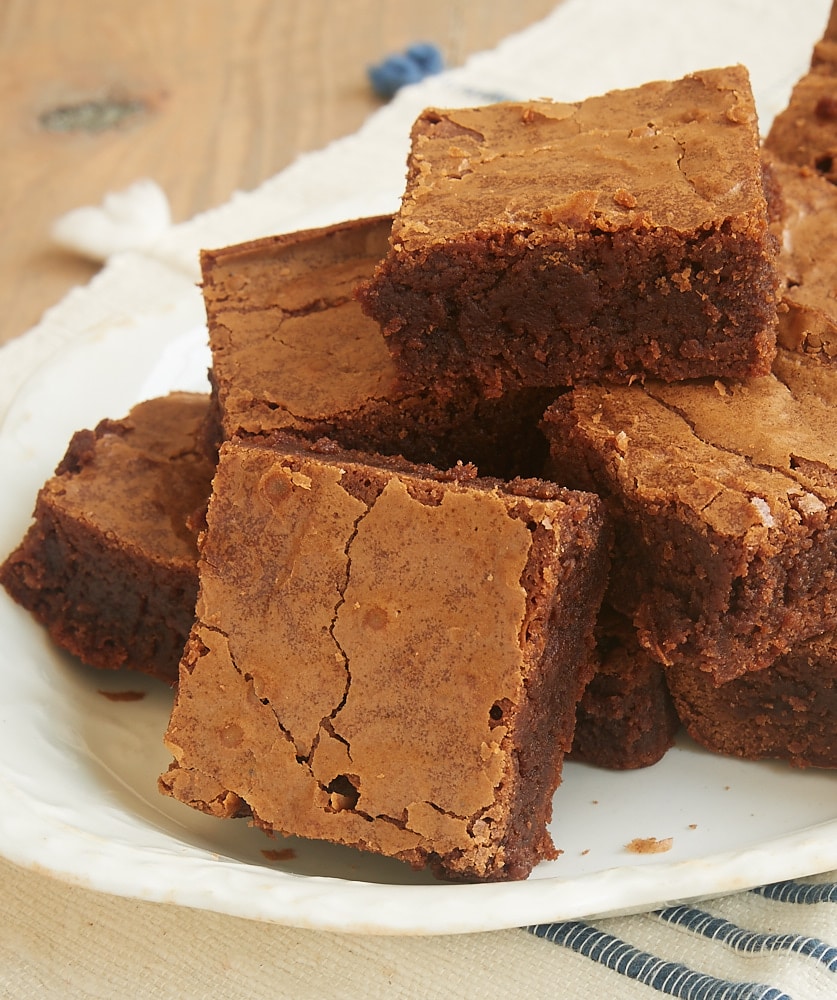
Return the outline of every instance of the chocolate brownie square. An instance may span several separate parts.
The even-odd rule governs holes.
[[[341,451],[329,443],[307,449],[281,438],[271,444],[237,441],[222,445],[202,542],[197,618],[182,661],[178,694],[165,740],[176,760],[160,782],[162,792],[218,816],[250,813],[265,830],[350,845],[434,869],[444,877],[483,880],[525,877],[539,859],[556,856],[547,827],[564,756],[572,742],[576,706],[593,668],[593,626],[605,583],[609,534],[598,498],[543,482],[476,479],[466,467],[446,472]]]
[[[32,524],[21,543],[0,566],[0,581],[13,599],[33,614],[59,646],[97,668],[130,668],[173,682],[193,619],[197,584],[197,535],[208,498],[215,465],[204,438],[208,396],[175,392],[169,396],[140,403],[122,420],[102,420],[95,429],[76,432],[55,472],[38,493]]]
[[[775,345],[775,271],[761,175],[757,119],[747,71],[741,66],[696,73],[674,82],[656,82],[571,104],[539,101],[454,110],[426,109],[413,125],[406,191],[393,225],[389,253],[359,292],[364,309],[380,323],[405,379],[454,389],[459,379],[476,377],[488,397],[522,386],[565,386],[593,380],[628,382],[649,376],[672,380],[701,376],[739,376],[768,373]]]
[[[771,376],[741,381],[704,380],[668,385],[656,381],[630,387],[582,387],[559,399],[548,412],[544,423],[551,440],[553,474],[573,485],[601,492],[617,522],[617,545],[610,591],[619,610],[632,616],[642,643],[660,663],[707,671],[718,684],[765,667],[806,640],[837,625],[837,371],[805,355],[780,349]]]
[[[203,290],[213,363],[211,375],[220,437],[251,436],[279,430],[292,431],[314,439],[325,435],[351,448],[405,455],[408,459],[448,467],[460,460],[477,464],[483,472],[503,476],[537,473],[546,454],[546,443],[536,424],[554,394],[540,390],[520,390],[497,400],[484,400],[474,385],[462,382],[453,397],[439,398],[431,387],[403,388],[378,326],[363,314],[353,295],[357,283],[370,276],[386,250],[391,217],[349,221],[320,229],[282,235],[202,253]]]

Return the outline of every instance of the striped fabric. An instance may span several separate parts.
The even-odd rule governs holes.
[[[808,884],[799,881],[791,880],[771,884],[753,890],[753,892],[773,900],[790,903],[810,904],[822,902],[837,902],[837,883],[831,882]]]
[[[573,951],[611,973],[611,994],[615,997],[669,996],[687,1000],[832,1000],[837,997],[837,941],[833,932],[837,902],[837,872],[815,878],[779,882],[736,895],[689,905],[671,905],[647,914],[598,920],[562,922],[532,926],[526,929],[540,939]]]

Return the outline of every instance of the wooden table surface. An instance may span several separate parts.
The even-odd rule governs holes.
[[[557,0],[493,0],[479,5],[466,0],[423,0],[420,5],[391,0],[213,0],[73,0],[5,0],[0,6],[0,134],[2,138],[0,201],[0,343],[23,333],[74,284],[87,282],[97,266],[56,247],[49,237],[53,219],[80,205],[99,204],[105,194],[150,176],[166,191],[176,223],[225,202],[235,190],[250,190],[301,154],[352,132],[381,104],[368,83],[367,68],[418,40],[436,43],[449,67],[548,14]]]

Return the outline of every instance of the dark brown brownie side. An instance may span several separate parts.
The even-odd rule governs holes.
[[[250,809],[256,823],[269,830],[351,845],[431,867],[447,879],[524,878],[539,859],[555,856],[547,825],[564,754],[571,745],[575,708],[593,668],[593,624],[605,581],[608,537],[599,500],[545,483],[476,480],[467,468],[444,474],[384,458],[361,459],[328,445],[312,448],[232,442],[223,444],[202,547],[197,620],[183,659],[178,694],[167,737],[176,762],[161,779],[162,791],[205,811],[226,816]]]
[[[76,432],[54,476],[39,490],[33,522],[22,541],[0,567],[0,584],[44,626],[56,643],[91,666],[108,669],[131,668],[174,683],[186,638],[193,621],[197,582],[197,534],[209,493],[215,463],[206,452],[202,431],[208,407],[207,396],[179,393],[137,405],[124,420],[103,420],[95,430]]]
[[[614,770],[626,770],[650,766],[660,760],[673,744],[680,723],[669,693],[664,669],[640,646],[631,623],[605,603],[596,628],[599,665],[578,707],[575,733],[570,759]]]
[[[454,388],[459,378],[477,378],[488,397],[522,386],[564,386],[599,380],[629,382],[648,376],[671,380],[702,376],[767,374],[775,345],[775,268],[761,181],[757,119],[745,69],[733,67],[605,95],[572,105],[544,101],[454,110],[427,109],[414,124],[406,190],[394,222],[389,253],[359,293],[364,309],[380,323],[405,380]]]
[[[645,387],[585,387],[559,399],[545,418],[556,478],[584,489],[596,488],[607,501],[618,527],[612,589],[625,601],[620,610],[632,616],[644,647],[662,664],[683,663],[712,673],[719,682],[765,666],[812,636],[837,625],[837,436],[835,373],[811,358],[781,350],[772,376],[740,382],[703,381],[671,385],[647,383]]]
[[[350,448],[407,456],[409,460],[448,467],[459,461],[476,463],[483,473],[507,477],[537,474],[547,451],[537,424],[553,393],[541,390],[519,390],[497,400],[485,400],[471,379],[460,382],[453,395],[442,398],[433,393],[433,383],[408,390],[399,384],[398,375],[377,324],[363,314],[353,295],[357,283],[370,276],[386,249],[392,220],[389,216],[351,221],[319,229],[282,235],[202,253],[203,287],[213,362],[211,377],[220,439],[254,436],[284,429],[315,440],[325,435]]]
[[[717,686],[710,675],[685,665],[672,667],[666,674],[681,721],[692,738],[713,752],[756,760],[772,758],[786,760],[798,767],[837,768],[837,637],[831,632],[804,642],[766,668]]]

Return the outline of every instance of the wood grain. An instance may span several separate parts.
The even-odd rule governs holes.
[[[355,130],[380,103],[368,86],[367,67],[419,40],[437,43],[451,67],[547,14],[557,0],[499,0],[477,5],[465,0],[423,0],[420,5],[391,0],[142,0],[73,0],[5,0],[0,6],[0,134],[3,140],[0,198],[0,343],[25,331],[73,285],[90,279],[96,266],[55,248],[48,236],[53,219],[76,206],[100,203],[104,194],[144,177],[154,178],[168,195],[176,222],[224,202],[235,189],[249,190],[284,167],[298,155]]]

